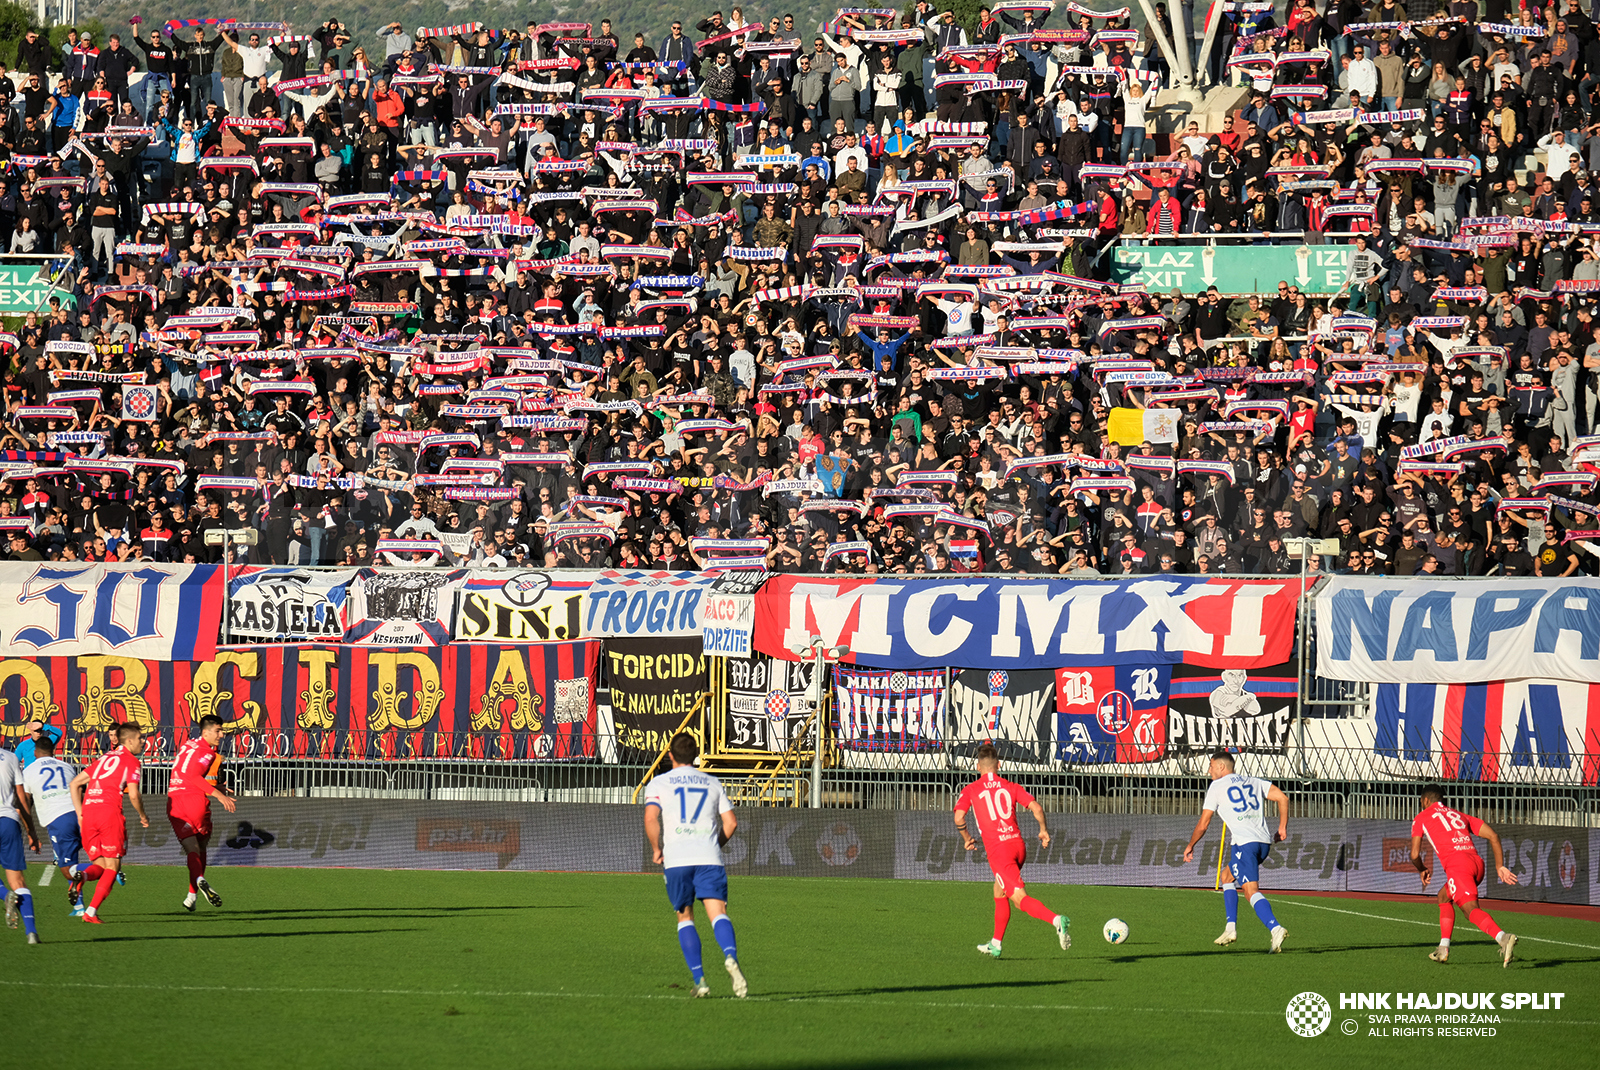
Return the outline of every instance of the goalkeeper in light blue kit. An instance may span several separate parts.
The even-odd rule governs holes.
[[[1277,922],[1267,898],[1258,891],[1259,867],[1268,856],[1273,843],[1286,838],[1288,801],[1286,794],[1266,780],[1237,774],[1233,755],[1221,750],[1212,755],[1208,772],[1212,780],[1206,794],[1201,815],[1183,856],[1186,863],[1193,860],[1194,847],[1203,837],[1214,814],[1221,814],[1230,838],[1230,879],[1223,885],[1226,925],[1224,932],[1213,943],[1226,946],[1235,942],[1240,889],[1271,936],[1270,952],[1280,952],[1288,931]],[[1275,834],[1269,831],[1263,807],[1268,800],[1277,803],[1279,825]]]
[[[704,976],[700,938],[693,921],[694,900],[703,901],[736,996],[744,999],[749,989],[739,964],[734,929],[727,915],[727,878],[721,848],[730,840],[738,826],[732,806],[717,778],[693,768],[700,749],[692,734],[680,731],[670,742],[671,770],[652,779],[645,790],[645,830],[656,864],[663,864],[668,897],[677,914],[680,945],[694,982],[693,995],[698,998],[710,995]]]

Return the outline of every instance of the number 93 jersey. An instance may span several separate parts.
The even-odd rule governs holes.
[[[1263,806],[1273,785],[1266,780],[1233,773],[1212,782],[1205,797],[1202,809],[1215,812],[1222,817],[1233,843],[1273,843],[1273,833],[1269,830]]]
[[[654,777],[646,788],[645,806],[659,806],[662,825],[662,846],[665,868],[724,864],[719,840],[722,825],[721,815],[734,809],[717,778],[688,766],[681,766]]]

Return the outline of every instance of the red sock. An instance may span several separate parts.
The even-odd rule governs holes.
[[[110,893],[116,882],[114,871],[104,870],[95,887],[90,906],[97,910]]]
[[[1452,937],[1455,916],[1455,909],[1452,903],[1443,903],[1439,905],[1441,939],[1446,940]]]
[[[1502,930],[1486,911],[1480,907],[1474,909],[1467,914],[1469,920],[1492,939],[1497,939]]]
[[[994,933],[994,940],[998,942],[1002,940],[1010,918],[1011,910],[1010,901],[1005,898],[995,898],[994,903],[995,916]]]
[[[198,852],[186,853],[186,862],[189,875],[189,892],[192,894],[196,892],[196,881],[205,873],[205,863],[204,856]]]
[[[100,866],[96,864],[91,864],[81,871],[80,876],[86,881],[98,880],[104,874],[105,870]]]
[[[1028,915],[1048,923],[1053,921],[1056,914],[1039,901],[1030,896],[1025,896],[1018,906]]]

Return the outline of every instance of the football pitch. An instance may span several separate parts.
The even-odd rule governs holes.
[[[28,948],[18,932],[0,931],[0,978],[9,1035],[0,1066],[46,1065],[48,1051],[88,1039],[119,1066],[202,1067],[740,1067],[937,1068],[1100,1066],[1204,1067],[1223,1059],[1291,1067],[1343,1067],[1368,1059],[1436,1060],[1441,1053],[1559,1066],[1589,1064],[1600,1038],[1600,924],[1488,906],[1523,941],[1509,970],[1485,936],[1459,919],[1449,966],[1426,959],[1438,940],[1436,903],[1272,895],[1290,937],[1282,955],[1267,955],[1267,934],[1244,904],[1236,946],[1214,948],[1222,917],[1220,896],[1200,891],[1033,885],[1032,894],[1073,919],[1074,947],[1064,954],[1049,927],[1014,910],[1000,960],[974,951],[992,932],[990,885],[877,880],[732,877],[730,909],[752,995],[734,1001],[708,926],[700,923],[713,999],[693,1000],[659,876],[217,868],[212,874],[225,906],[182,912],[183,868],[137,866],[105,904],[101,928],[69,919],[63,882],[36,891],[43,945]],[[1396,1035],[1415,1024],[1376,1021],[1373,1011],[1340,1010],[1339,992],[1564,994],[1559,1009],[1494,1010],[1499,1022],[1449,1022],[1449,1028],[1495,1030],[1483,1036]],[[1311,990],[1332,1002],[1331,1027],[1309,1039],[1290,1030],[1284,1012],[1291,998]],[[1105,944],[1100,926],[1115,915],[1132,926],[1127,944]]]

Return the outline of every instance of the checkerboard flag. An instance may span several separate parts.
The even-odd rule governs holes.
[[[157,388],[147,385],[129,385],[124,387],[122,419],[132,421],[154,422],[157,418]]]

